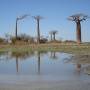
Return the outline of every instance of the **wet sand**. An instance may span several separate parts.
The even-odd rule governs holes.
[[[43,82],[28,82],[26,85],[26,82],[22,84],[23,83],[15,84],[0,84],[0,90],[90,90],[90,82],[75,81],[66,81],[52,82],[45,82],[41,81]]]
[[[46,79],[48,80],[45,79],[36,77],[32,79],[28,77],[25,76],[21,78],[17,77],[11,76],[11,78],[7,76],[6,77],[4,76],[1,77],[0,75],[0,90],[90,90],[90,80],[86,79],[88,80],[77,80],[79,79],[75,80],[76,79],[71,80],[67,79],[69,80],[61,80],[55,79],[57,80],[53,79],[54,80],[48,79],[50,80]]]

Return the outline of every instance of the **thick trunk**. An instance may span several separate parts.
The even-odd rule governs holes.
[[[17,19],[16,21],[16,25],[15,34],[17,40]]]
[[[81,25],[79,20],[76,24],[77,24],[76,35],[77,33],[77,43],[81,43]]]
[[[51,35],[51,42],[52,40],[52,33]]]
[[[55,34],[53,34],[53,39],[55,42]]]
[[[39,18],[37,21],[37,43],[40,43],[40,33],[39,22]]]

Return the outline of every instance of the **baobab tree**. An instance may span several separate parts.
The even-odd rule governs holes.
[[[76,24],[76,33],[77,43],[81,44],[80,43],[82,42],[81,37],[81,22],[86,20],[88,17],[87,15],[81,14],[77,14],[75,15],[69,16],[68,20],[74,21]]]
[[[44,18],[39,15],[38,16],[34,16],[32,17],[36,20],[37,24],[37,42],[39,45],[40,41],[40,20]]]
[[[19,21],[27,17],[28,16],[30,15],[23,15],[16,18],[16,25],[15,34],[16,40],[18,36],[17,33],[17,32],[18,28],[17,30],[18,26],[18,21]]]
[[[52,31],[49,32],[51,40],[52,42]]]
[[[52,30],[50,33],[52,41],[53,40],[55,41],[56,39],[56,35],[58,31],[56,30]],[[52,39],[52,38],[53,38],[53,39]]]

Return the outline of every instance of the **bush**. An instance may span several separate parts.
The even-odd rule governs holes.
[[[29,36],[30,35],[23,34],[19,35],[16,39],[16,37],[11,37],[11,41],[13,44],[18,43],[24,43],[22,44],[27,43],[34,43],[34,38]]]
[[[12,44],[15,44],[16,40],[16,38],[15,37],[11,37],[10,39]]]
[[[43,38],[41,40],[40,38],[40,43],[46,43],[48,40],[49,39]]]
[[[76,43],[76,41],[69,40],[67,40],[63,42],[67,43]]]
[[[0,37],[0,43],[5,43],[5,39],[4,39]]]

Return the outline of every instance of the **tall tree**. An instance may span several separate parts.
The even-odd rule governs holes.
[[[19,21],[27,17],[28,16],[30,15],[23,15],[16,18],[16,23],[15,34],[16,40],[18,36],[17,34],[18,26],[18,21]]]
[[[73,21],[76,23],[76,33],[77,43],[79,43],[79,45],[82,41],[81,36],[81,22],[86,20],[88,17],[87,15],[81,14],[74,14],[76,15],[69,16],[68,20]]]
[[[51,30],[50,33],[49,31],[51,42],[52,40],[52,34],[53,34]]]
[[[34,16],[32,17],[36,20],[37,24],[37,42],[39,45],[40,41],[40,20],[44,18],[39,15],[38,16]]]

